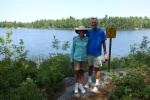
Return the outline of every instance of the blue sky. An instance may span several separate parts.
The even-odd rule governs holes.
[[[57,19],[66,18],[70,16],[77,18],[81,18],[94,17],[102,18],[106,15],[113,17],[117,16],[120,17],[126,17],[135,16],[142,17],[146,16],[150,18],[150,0],[0,0],[0,21],[9,21],[26,22],[30,22],[42,19]]]

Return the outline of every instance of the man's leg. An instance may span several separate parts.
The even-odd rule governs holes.
[[[95,68],[95,72],[96,84],[94,85],[99,85],[100,73],[100,72],[99,68]]]
[[[95,74],[96,82],[94,87],[92,91],[94,92],[92,93],[99,93],[98,87],[99,85],[100,72],[99,68],[95,68]]]
[[[88,56],[88,62],[89,66],[88,75],[88,82],[91,83],[92,83],[92,79],[93,67],[93,57],[92,56]]]
[[[92,81],[92,77],[93,69],[93,65],[91,66],[89,66],[88,77],[88,82],[91,83]]]
[[[102,56],[99,56],[94,58],[94,62],[95,74],[96,84],[94,85],[99,85],[100,73],[100,69],[99,69],[101,65],[102,67]]]
[[[89,86],[92,82],[92,77],[93,69],[93,65],[91,66],[89,66],[88,75],[88,81],[85,85],[85,88],[89,88]]]
[[[100,56],[96,57],[94,59],[94,64],[95,72],[95,76],[96,82],[94,87],[92,91],[95,93],[98,93],[99,92],[98,89],[100,78],[100,72],[99,67],[102,66],[102,62],[101,61],[102,57]]]
[[[92,76],[93,70],[93,66],[94,65],[90,66],[89,67],[88,75],[91,76]]]
[[[92,78],[93,68],[93,56],[90,56],[89,54],[88,59],[88,63],[89,67],[88,72],[88,81],[85,86],[85,88],[89,88],[89,86],[92,82]]]

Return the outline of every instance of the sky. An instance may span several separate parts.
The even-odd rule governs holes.
[[[55,20],[58,19],[67,18],[71,16],[77,19],[93,17],[102,18],[106,16],[104,15],[107,15],[111,17],[117,17],[115,16],[122,17],[129,17],[131,16],[144,17],[146,16],[150,18],[150,0],[0,0],[0,22],[3,21],[8,21],[27,22],[32,22],[37,20],[46,19],[51,19]]]

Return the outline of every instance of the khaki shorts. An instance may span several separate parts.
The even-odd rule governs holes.
[[[92,65],[96,68],[103,66],[102,65],[102,56],[94,56],[88,55],[88,62],[89,66],[93,66]]]
[[[86,62],[88,61],[74,61],[74,70],[81,70],[79,69],[85,70],[86,67],[88,63]]]

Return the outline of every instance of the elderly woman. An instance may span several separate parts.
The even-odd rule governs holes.
[[[77,36],[73,39],[72,50],[71,48],[70,62],[72,66],[74,66],[75,73],[74,78],[75,76],[75,87],[74,92],[77,93],[78,93],[78,89],[80,89],[82,93],[85,93],[86,92],[84,88],[83,89],[84,75],[84,70],[87,65],[87,51],[88,37],[84,35],[86,34],[88,30],[83,26],[80,26],[74,31],[79,35]]]

